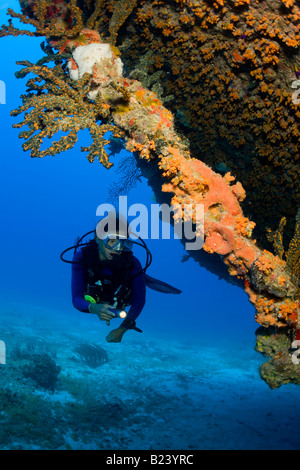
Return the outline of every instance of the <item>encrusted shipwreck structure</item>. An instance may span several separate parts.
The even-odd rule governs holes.
[[[300,108],[297,91],[299,85],[300,5],[299,0],[230,0],[154,0],[20,0],[22,14],[9,10],[10,20],[7,26],[3,25],[0,36],[24,34],[45,37],[42,47],[45,55],[36,65],[24,60],[18,76],[35,75],[27,81],[27,94],[22,96],[23,104],[11,113],[16,116],[24,114],[23,120],[14,127],[28,127],[19,134],[25,141],[22,147],[34,157],[57,154],[75,146],[79,130],[89,129],[93,144],[83,149],[91,163],[97,158],[108,169],[111,165],[104,146],[108,143],[107,133],[126,141],[126,148],[133,152],[160,201],[166,200],[182,208],[187,204],[203,203],[205,215],[204,232],[205,241],[201,253],[190,253],[211,270],[219,270],[219,259],[223,261],[229,276],[242,282],[256,310],[256,320],[261,326],[258,332],[257,350],[272,358],[261,367],[261,375],[272,388],[291,382],[300,384],[300,366],[297,353],[293,350],[300,338],[300,294],[299,289],[300,259],[299,164],[300,160],[299,129]],[[34,28],[20,29],[15,25],[17,20]],[[40,147],[47,137],[51,140],[46,150]],[[52,138],[60,132],[58,140]]]

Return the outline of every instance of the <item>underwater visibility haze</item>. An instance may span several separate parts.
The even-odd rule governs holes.
[[[113,318],[109,327],[95,315],[78,311],[72,306],[71,285],[71,265],[61,262],[60,255],[65,249],[74,245],[77,238],[94,229],[99,220],[96,212],[99,205],[112,202],[124,180],[124,160],[133,171],[127,174],[127,205],[142,204],[150,211],[151,205],[159,203],[157,189],[152,187],[146,171],[140,172],[130,151],[113,144],[106,146],[112,168],[105,168],[97,159],[92,164],[80,148],[92,144],[88,129],[79,131],[77,144],[69,150],[42,158],[30,158],[29,152],[24,152],[19,136],[20,130],[12,127],[19,120],[9,114],[21,105],[21,96],[26,92],[26,80],[20,80],[14,74],[22,68],[15,62],[27,60],[35,64],[43,55],[40,45],[43,37],[3,36],[0,41],[2,63],[0,79],[5,85],[5,101],[0,104],[1,136],[1,228],[0,339],[2,347],[0,370],[0,450],[96,450],[244,450],[299,450],[299,385],[284,382],[277,387],[270,386],[260,375],[260,367],[267,359],[257,351],[256,332],[260,325],[255,320],[255,306],[250,302],[241,279],[230,281],[219,267],[214,272],[185,251],[183,242],[175,237],[172,228],[170,239],[144,239],[153,257],[147,274],[181,290],[181,294],[166,294],[147,288],[145,306],[135,322],[142,332],[128,330],[120,343],[108,343],[105,337],[122,322]],[[8,24],[7,7],[20,12],[19,1],[3,0],[0,9],[0,23]],[[134,245],[133,252],[144,267],[146,260],[146,251]],[[72,250],[65,257],[72,258]]]

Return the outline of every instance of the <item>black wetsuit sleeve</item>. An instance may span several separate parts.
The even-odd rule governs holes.
[[[73,255],[72,274],[71,288],[72,296],[72,302],[74,307],[78,310],[84,312],[89,312],[89,303],[84,299],[85,283],[85,276],[84,267],[80,263],[83,258],[81,250],[79,250]]]
[[[129,310],[127,318],[124,322],[125,324],[122,323],[121,326],[125,326],[126,326],[126,321],[128,319],[135,321],[142,311],[145,304],[146,296],[146,290],[145,277],[143,272],[133,278],[132,282],[133,298],[131,306]],[[134,266],[132,270],[132,276],[138,273],[142,270],[142,266],[137,258],[133,257],[134,259]]]

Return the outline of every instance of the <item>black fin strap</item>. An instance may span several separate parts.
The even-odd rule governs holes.
[[[127,329],[132,329],[138,332],[142,332],[142,330],[137,327],[136,328],[136,323],[135,321],[128,318],[127,318],[122,322],[121,326],[122,326]]]

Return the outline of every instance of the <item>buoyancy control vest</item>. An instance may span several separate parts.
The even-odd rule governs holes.
[[[110,260],[100,260],[98,247],[95,240],[91,240],[82,250],[83,259],[82,262],[85,272],[85,294],[94,298],[97,303],[103,302],[120,309],[123,309],[132,304],[132,297],[133,293],[131,280],[134,263],[132,252],[124,252]]]

